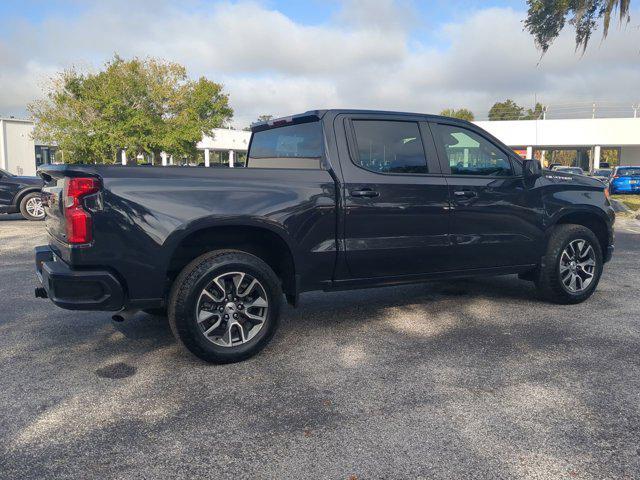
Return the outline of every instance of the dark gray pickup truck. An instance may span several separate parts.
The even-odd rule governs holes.
[[[543,298],[564,304],[582,302],[592,294],[613,251],[613,213],[605,185],[588,177],[542,171],[538,162],[522,160],[498,140],[469,122],[430,115],[367,111],[333,110],[315,111],[254,125],[246,168],[225,169],[98,166],[44,166],[39,173],[45,181],[44,194],[49,244],[36,249],[36,267],[42,285],[35,293],[66,309],[113,311],[117,319],[139,310],[166,312],[176,337],[194,354],[210,362],[230,362],[246,358],[263,348],[276,330],[282,295],[294,306],[302,292],[394,285],[443,278],[513,274],[535,282]]]

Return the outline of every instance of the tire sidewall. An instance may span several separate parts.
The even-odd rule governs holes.
[[[175,332],[180,340],[195,354],[201,358],[218,363],[238,361],[253,355],[263,348],[275,332],[278,323],[281,292],[278,279],[268,266],[258,258],[248,254],[240,253],[231,253],[220,257],[209,260],[205,270],[197,269],[192,272],[183,279],[183,283],[189,284],[184,298],[173,301],[169,313],[172,321],[175,325]],[[197,322],[196,308],[198,300],[203,289],[212,282],[214,278],[225,273],[235,271],[247,273],[260,281],[268,298],[269,306],[266,320],[262,328],[252,339],[245,343],[234,347],[225,347],[214,344],[204,336]]]

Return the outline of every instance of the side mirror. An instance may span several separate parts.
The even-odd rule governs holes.
[[[542,174],[542,169],[541,165],[539,161],[534,159],[529,160],[524,160],[523,165],[524,177],[532,179],[540,177]]]

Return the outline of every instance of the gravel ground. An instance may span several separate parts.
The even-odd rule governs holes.
[[[176,346],[165,319],[141,313],[126,323],[115,324],[106,313],[67,312],[33,296],[32,246],[46,242],[42,224],[23,221],[16,216],[2,216],[0,226],[0,479],[304,478],[357,479],[432,478],[629,478],[640,478],[640,272],[640,228],[626,220],[618,227],[616,255],[605,271],[600,287],[591,300],[576,306],[556,306],[537,301],[532,285],[513,276],[349,292],[307,294],[298,309],[285,307],[280,331],[261,355],[239,364],[220,366],[205,365]]]

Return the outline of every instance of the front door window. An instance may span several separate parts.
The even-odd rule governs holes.
[[[441,146],[451,170],[451,175],[494,176],[511,176],[513,171],[507,154],[486,139],[471,130],[459,126],[441,124],[436,126],[436,140]]]

